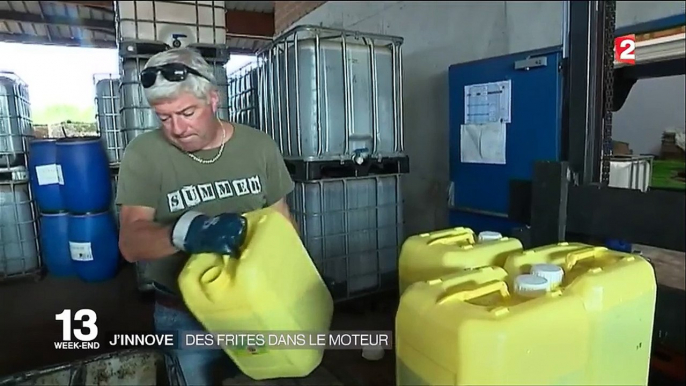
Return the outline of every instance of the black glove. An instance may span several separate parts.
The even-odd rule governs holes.
[[[238,257],[240,248],[245,240],[247,229],[247,220],[241,215],[229,213],[225,213],[214,217],[210,217],[198,212],[190,211],[181,216],[173,226],[171,236],[173,245],[189,254],[206,253],[214,253]]]

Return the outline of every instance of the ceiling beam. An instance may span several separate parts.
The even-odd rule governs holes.
[[[45,15],[45,16],[37,14],[0,10],[0,20],[9,21],[48,25],[58,25],[72,27],[80,27],[114,34],[115,30],[115,22],[112,20],[106,20],[86,19],[58,16]]]
[[[46,45],[70,47],[100,48],[111,49],[116,49],[117,45],[115,41],[104,41],[100,40],[96,41],[83,39],[83,40],[64,38],[49,38],[46,36],[42,36],[22,34],[16,34],[0,33],[0,42],[9,43],[18,43],[27,44]],[[239,48],[228,46],[230,54],[243,55],[252,55],[256,52],[248,48]]]
[[[116,41],[96,41],[84,39],[54,38],[49,38],[46,36],[41,36],[21,34],[16,34],[0,33],[0,42],[33,44],[62,46],[73,47],[104,48],[112,49],[116,47]]]
[[[71,1],[62,0],[58,1],[52,1],[50,2],[70,4],[88,7],[93,8],[97,8],[112,11],[114,8],[114,1]]]
[[[274,13],[266,13],[245,11],[227,10],[225,16],[226,34],[244,35],[273,38],[275,32],[274,17]]]
[[[255,50],[254,50],[247,48],[239,48],[235,47],[233,48],[229,46],[229,53],[235,55],[246,55],[250,56],[251,55],[255,55]]]

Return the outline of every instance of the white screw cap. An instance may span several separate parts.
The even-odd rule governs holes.
[[[362,357],[367,360],[374,361],[381,360],[384,356],[384,348],[381,346],[365,346],[362,350]]]
[[[556,265],[552,264],[534,264],[531,269],[531,274],[537,276],[542,277],[548,280],[550,286],[553,287],[559,285],[562,281],[564,276],[564,272],[562,268]]]
[[[525,296],[537,296],[546,293],[550,285],[547,279],[542,277],[529,274],[524,274],[516,277],[514,282],[515,292],[520,295]]]
[[[478,234],[478,240],[479,242],[500,240],[502,238],[502,234],[498,232],[490,231],[483,231]]]

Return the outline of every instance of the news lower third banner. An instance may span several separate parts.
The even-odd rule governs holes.
[[[136,348],[189,349],[193,350],[204,349],[226,349],[253,354],[267,350],[318,349],[359,349],[371,346],[381,347],[385,349],[392,349],[392,333],[388,331],[330,331],[324,332],[282,331],[247,331],[211,333],[200,331],[193,331],[142,333],[103,331],[98,327],[96,311],[89,309],[66,309],[55,315],[55,321],[62,326],[61,338],[53,342],[56,350],[97,350],[102,347],[121,348]]]
[[[69,342],[55,342],[55,349],[97,349],[101,347],[123,348],[153,348],[199,350],[208,349],[229,349],[250,354],[256,354],[270,350],[317,349],[359,349],[370,346],[376,346],[386,349],[392,349],[393,338],[391,331],[334,331],[323,333],[316,332],[288,331],[271,331],[267,332],[259,331],[210,333],[202,331],[181,331],[179,332],[135,333],[127,332],[104,332],[91,342],[81,342],[77,340]]]

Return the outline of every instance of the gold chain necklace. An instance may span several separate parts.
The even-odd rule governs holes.
[[[198,157],[190,153],[186,153],[189,157],[199,163],[204,164],[211,164],[217,161],[221,156],[223,152],[225,144],[225,139],[226,133],[224,128],[222,125],[222,142],[220,146],[219,150],[216,156],[209,160],[205,160]]]

